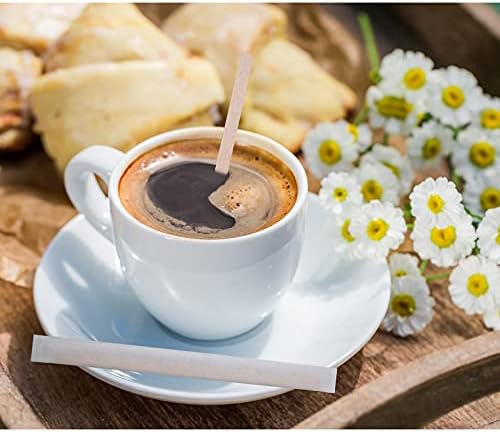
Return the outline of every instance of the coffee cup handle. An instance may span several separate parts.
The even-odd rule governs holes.
[[[64,175],[64,182],[67,193],[71,201],[78,211],[83,214],[89,223],[109,240],[113,242],[112,224],[110,210],[109,201],[99,186],[95,175],[99,176],[108,187],[112,173],[117,164],[123,158],[124,153],[114,148],[102,146],[92,146],[80,152],[71,160],[66,168]]]

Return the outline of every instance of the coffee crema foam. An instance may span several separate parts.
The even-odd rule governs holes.
[[[236,144],[234,148],[229,175],[225,183],[213,192],[209,197],[209,201],[218,209],[234,218],[234,225],[225,229],[216,229],[203,226],[193,226],[173,217],[154,205],[147,192],[147,182],[151,175],[170,166],[193,162],[215,163],[219,148],[220,140],[197,139],[179,141],[157,147],[139,157],[126,169],[119,183],[119,193],[121,201],[127,211],[140,222],[159,231],[183,237],[213,239],[238,237],[259,231],[276,223],[288,213],[295,203],[297,196],[297,183],[291,170],[278,158],[265,150],[250,145]]]

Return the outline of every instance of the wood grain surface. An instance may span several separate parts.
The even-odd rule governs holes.
[[[0,279],[0,418],[6,427],[100,428],[287,428],[295,425],[341,397],[399,367],[403,367],[414,360],[443,348],[447,348],[487,332],[479,318],[467,316],[452,304],[444,281],[431,283],[432,294],[436,301],[435,316],[431,324],[420,334],[401,339],[380,331],[359,353],[338,370],[337,394],[333,395],[296,390],[267,400],[230,406],[190,406],[157,401],[130,394],[98,381],[79,369],[72,367],[30,364],[31,335],[43,333],[36,317],[30,288]],[[59,227],[75,213],[64,196],[61,181],[55,174],[49,160],[36,148],[30,152],[11,158],[0,157],[0,211],[23,217],[22,223],[15,219],[0,222],[0,233],[39,256]],[[497,393],[466,405],[434,421],[428,428],[471,428],[500,427],[500,395]],[[383,54],[396,46],[416,49],[423,45],[417,34],[407,32],[402,22],[392,21],[387,28],[387,16],[371,9]],[[298,17],[294,27],[295,36],[311,47],[317,47],[310,32],[319,25],[326,26],[307,12],[302,15],[296,10]],[[362,6],[333,5],[328,7],[355,36],[359,37],[355,22],[356,13]],[[341,68],[324,60],[327,68],[338,71],[340,75],[349,73],[350,67]],[[349,58],[349,53],[339,51],[339,56],[344,55],[353,65],[360,60],[356,57]],[[355,88],[361,93],[366,85],[366,81]],[[23,214],[27,207],[34,214]],[[0,244],[0,264],[6,257],[1,254]],[[28,199],[31,206],[22,207]],[[36,223],[42,217],[44,224]],[[322,53],[324,49],[319,47],[317,52]]]
[[[296,428],[336,428],[417,428],[465,403],[496,392],[500,389],[500,339],[497,333],[489,332],[444,349],[434,352],[386,374],[335,402],[299,424]]]
[[[464,340],[486,332],[479,319],[466,316],[451,304],[446,287],[436,283],[432,285],[432,292],[436,300],[436,315],[431,325],[418,335],[405,339],[400,339],[379,331],[372,340],[360,353],[339,369],[336,395],[297,391],[262,401],[231,406],[209,407],[189,406],[156,401],[127,393],[100,382],[77,368],[72,367],[31,364],[29,360],[32,334],[43,334],[35,315],[30,291],[6,282],[0,282],[0,363],[12,384],[23,398],[15,401],[25,413],[32,411],[45,426],[53,428],[106,428],[110,427],[133,428],[235,428],[253,427],[262,428],[281,428],[293,426],[340,397],[384,374],[417,358],[443,347],[450,347]],[[483,427],[500,420],[499,399],[497,394],[479,401],[430,425],[438,427]],[[0,414],[5,425],[28,426],[32,423],[32,417],[19,417],[18,410],[3,410],[0,398]]]

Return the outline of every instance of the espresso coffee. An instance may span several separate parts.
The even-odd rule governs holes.
[[[135,218],[146,225],[165,233],[184,237],[214,239],[238,237],[259,231],[276,223],[290,211],[297,197],[297,185],[294,175],[285,163],[272,154],[260,148],[249,145],[236,144],[233,152],[229,174],[226,176],[214,173],[215,162],[219,147],[219,140],[200,139],[179,141],[155,148],[136,159],[127,169],[120,180],[119,189],[120,198],[126,210]]]

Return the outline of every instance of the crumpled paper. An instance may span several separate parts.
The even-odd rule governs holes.
[[[0,159],[0,279],[22,287],[31,287],[35,270],[40,258],[50,241],[57,232],[76,212],[65,195],[61,179],[53,167],[52,163],[39,147],[31,152],[16,156],[4,157]]]
[[[41,256],[51,240],[60,228],[76,214],[65,194],[62,180],[41,148],[40,143],[35,143],[29,151],[18,155],[0,155],[0,279],[22,287],[31,287],[35,271]],[[321,65],[341,80],[352,86],[357,92],[362,91],[366,83],[360,81],[361,77],[366,77],[362,64],[362,51],[355,39],[345,30],[341,24],[317,5],[279,5],[286,10],[289,16],[289,35],[291,40],[310,52]],[[154,22],[159,23],[178,5],[160,4],[140,4],[140,9]],[[319,190],[319,181],[310,176],[310,190]]]

